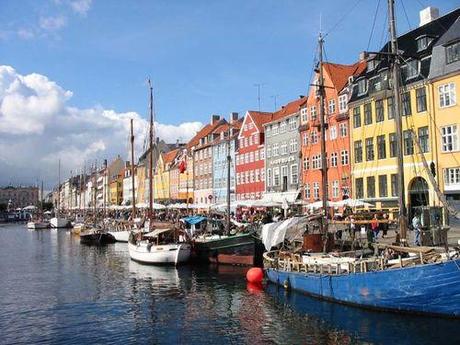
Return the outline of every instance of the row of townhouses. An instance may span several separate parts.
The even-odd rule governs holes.
[[[216,114],[187,144],[156,145],[154,157],[154,200],[162,203],[185,202],[207,205],[225,203],[229,189],[231,200],[266,200],[292,202],[301,198],[309,202],[319,200],[322,192],[321,179],[321,142],[320,121],[321,107],[318,95],[318,83],[321,67],[325,89],[324,111],[328,183],[328,198],[333,201],[349,198],[361,199],[374,203],[377,208],[396,207],[399,189],[397,182],[397,153],[394,115],[395,111],[389,72],[389,63],[385,54],[361,53],[354,64],[326,63],[316,69],[305,96],[300,96],[273,112],[248,111],[241,117],[236,113],[231,113],[228,120]],[[440,17],[437,9],[429,7],[420,13],[421,21],[420,26],[398,37],[399,48],[402,53],[401,70],[403,130],[403,147],[406,199],[409,207],[424,205],[438,205],[440,193],[451,201],[460,200],[460,106],[456,97],[460,82],[460,8]],[[77,206],[81,203],[88,205],[116,204],[126,205],[131,203],[131,172],[135,173],[136,203],[148,202],[148,155],[146,151],[133,169],[119,158],[82,178],[74,177],[61,185],[61,195],[67,207]],[[380,53],[389,52],[388,42],[381,48]],[[228,164],[230,164],[230,182],[228,187]],[[79,188],[86,193],[78,193]]]

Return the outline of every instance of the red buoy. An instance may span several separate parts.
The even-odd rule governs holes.
[[[263,287],[261,283],[254,283],[248,282],[247,285],[247,291],[251,294],[258,294],[263,291]]]
[[[257,267],[253,267],[247,271],[246,276],[247,281],[251,283],[261,284],[263,279],[264,274],[262,269]]]

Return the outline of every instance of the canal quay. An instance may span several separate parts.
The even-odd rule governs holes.
[[[253,287],[245,281],[246,268],[230,266],[185,265],[178,268],[141,265],[129,259],[127,243],[117,243],[103,247],[84,246],[67,230],[28,231],[23,224],[0,225],[0,242],[2,246],[0,253],[0,344],[7,344],[266,344],[458,344],[460,321],[438,318],[406,316],[392,313],[374,312],[317,300],[292,291],[288,292],[272,284],[265,283],[261,289]]]

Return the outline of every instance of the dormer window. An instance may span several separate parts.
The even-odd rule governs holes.
[[[225,136],[225,134],[226,133],[222,132],[220,134],[220,139],[223,140]]]
[[[405,77],[405,80],[408,80],[417,77],[419,74],[419,61],[414,59],[407,62],[407,64],[402,67],[402,72]]]
[[[358,81],[358,95],[363,95],[367,90],[367,79],[363,78]]]
[[[458,41],[451,44],[446,47],[446,60],[447,64],[449,64],[460,60],[460,41]]]
[[[378,65],[381,62],[377,59],[372,59],[367,62],[367,71],[371,71],[375,69]]]
[[[419,52],[425,50],[433,40],[433,37],[425,36],[421,36],[416,39],[417,43],[417,51]]]

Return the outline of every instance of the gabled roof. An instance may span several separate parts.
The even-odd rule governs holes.
[[[210,123],[206,125],[188,142],[187,147],[189,149],[199,144],[200,139],[205,137],[211,133],[219,126],[224,123],[226,123],[226,119],[219,119],[221,120],[215,122],[214,124]]]
[[[323,64],[325,72],[329,75],[335,89],[339,92],[348,84],[348,77],[361,74],[366,68],[367,63],[364,61],[360,61],[350,65],[339,64],[327,62]]]
[[[179,151],[179,149],[174,149],[174,150],[164,153],[163,154],[163,158],[164,164],[168,164],[172,162],[173,162],[177,155]]]
[[[249,110],[247,113],[252,119],[256,127],[259,131],[259,132],[263,132],[263,125],[268,122],[271,121],[273,114],[272,112],[262,112]]]
[[[308,97],[304,96],[301,96],[301,97],[295,100],[288,103],[280,108],[280,109],[273,113],[271,120],[268,122],[273,122],[278,121],[282,119],[291,115],[295,114],[300,111],[301,106],[307,103]]]

